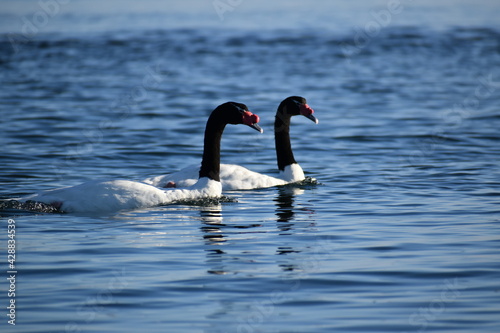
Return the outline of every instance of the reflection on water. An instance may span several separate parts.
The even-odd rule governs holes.
[[[204,207],[200,210],[200,217],[203,225],[200,228],[203,233],[203,238],[205,241],[207,256],[207,266],[211,267],[206,271],[210,274],[221,275],[229,273],[224,270],[223,255],[227,254],[221,248],[227,241],[226,237],[223,233],[221,228],[223,219],[220,205],[216,205],[218,206]]]
[[[231,273],[236,273],[236,269],[228,270],[226,261],[231,260],[225,256],[227,256],[227,251],[223,250],[224,247],[231,246],[238,242],[237,235],[249,233],[245,231],[239,231],[239,229],[249,229],[262,227],[262,224],[257,224],[253,223],[247,224],[243,224],[223,223],[222,206],[218,205],[219,206],[202,207],[200,211],[200,219],[202,223],[200,230],[202,231],[207,253],[207,264],[210,268],[206,271],[209,273],[219,275]]]
[[[314,211],[309,208],[297,207],[295,204],[296,196],[302,195],[306,190],[292,186],[276,187],[277,196],[271,201],[275,203],[276,229],[268,229],[269,224],[244,223],[225,220],[222,205],[209,206],[201,207],[199,212],[201,224],[200,229],[202,231],[207,259],[208,273],[218,275],[233,273],[238,273],[238,266],[233,264],[242,261],[253,261],[250,252],[229,255],[228,253],[242,244],[249,241],[244,235],[259,233],[264,233],[271,236],[275,234],[286,237],[293,236],[296,222],[295,217],[298,211],[310,213]],[[299,253],[302,251],[291,246],[276,242],[275,253],[280,256],[295,253]],[[278,266],[285,271],[292,271],[298,266],[295,264],[286,264],[278,263]],[[308,226],[315,224],[309,222]],[[259,249],[258,245],[255,249]]]
[[[276,203],[276,207],[277,224],[279,229],[283,234],[291,229],[292,229],[293,223],[289,222],[294,219],[293,218],[295,214],[294,211],[294,199],[296,195],[304,194],[304,190],[299,188],[284,186],[286,187],[278,187],[278,195],[274,202]]]
[[[218,245],[222,245],[226,241],[225,237],[222,233],[220,226],[222,225],[222,217],[221,210],[222,208],[219,204],[218,206],[208,207],[203,207],[200,211],[200,215],[203,226],[200,227],[204,234],[203,237],[205,240],[206,245],[214,246]],[[216,250],[214,251],[219,251],[222,253],[224,251]]]

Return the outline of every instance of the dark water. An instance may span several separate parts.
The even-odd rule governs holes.
[[[268,25],[279,5],[256,21],[258,9],[244,3],[227,14],[223,26],[211,5],[199,17],[175,15],[163,25],[159,24],[164,13],[138,12],[121,8],[115,16],[110,8],[75,14],[83,3],[75,1],[73,12],[63,12],[39,32],[23,40],[3,24],[0,48],[1,107],[0,199],[9,199],[44,190],[96,179],[144,179],[200,162],[204,124],[211,109],[228,99],[244,103],[261,116],[264,135],[236,126],[227,128],[222,141],[222,162],[240,164],[263,173],[276,175],[272,122],[278,103],[289,95],[305,96],[321,122],[316,126],[306,119],[293,119],[291,134],[296,158],[307,173],[321,184],[224,193],[232,200],[204,205],[174,205],[107,216],[42,215],[5,211],[1,220],[2,281],[0,298],[1,332],[498,332],[500,328],[500,28],[489,20],[492,10],[485,7],[483,25],[477,15],[478,8],[464,1],[453,7],[427,4],[408,7],[384,28],[365,30],[374,19],[364,15],[349,26],[349,18],[370,11],[358,4],[339,8],[347,12],[325,30],[332,7],[318,0],[311,12],[304,10],[305,27],[288,27],[284,22],[301,20],[290,4],[275,25]],[[8,288],[8,218],[16,221],[16,326],[7,324]],[[19,15],[6,13],[3,17],[19,25]],[[431,19],[447,13],[455,15],[437,23]]]

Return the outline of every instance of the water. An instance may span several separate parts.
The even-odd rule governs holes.
[[[152,0],[140,6],[130,2],[70,2],[60,5],[58,13],[23,37],[23,17],[32,20],[41,9],[39,2],[5,2],[0,26],[1,128],[0,198],[9,199],[52,188],[73,185],[92,179],[143,179],[200,162],[202,134],[208,113],[227,99],[245,103],[262,118],[263,135],[240,126],[228,126],[222,141],[222,162],[240,164],[263,173],[276,174],[272,124],[277,104],[288,95],[304,95],[320,120],[318,126],[303,118],[293,118],[291,133],[295,156],[308,175],[317,179],[318,184],[225,193],[229,199],[200,205],[174,205],[102,216],[82,216],[4,211],[1,220],[2,281],[1,285],[1,332],[483,332],[499,332],[500,134],[500,31],[497,20],[499,5],[491,1],[462,1],[446,4],[402,2],[404,9],[390,16],[389,24],[377,27],[372,13],[387,9],[387,2],[344,4],[316,0],[312,5],[284,3],[240,2],[220,18],[210,1],[162,6]],[[16,221],[16,326],[8,325],[7,241],[8,219]]]

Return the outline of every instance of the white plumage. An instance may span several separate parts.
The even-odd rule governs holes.
[[[279,178],[274,177],[258,173],[241,166],[233,164],[220,164],[220,176],[223,191],[239,190],[243,190],[272,187],[301,181],[305,179],[304,173],[299,164],[295,163],[285,167],[285,171],[280,171]],[[198,164],[181,169],[180,171],[171,174],[147,178],[142,182],[158,187],[162,187],[171,182],[175,183],[177,188],[182,188],[190,186],[196,183],[200,167]]]
[[[219,178],[220,152],[220,142],[226,124],[246,124],[262,133],[262,129],[257,124],[260,118],[249,111],[246,105],[229,101],[217,107],[211,114],[206,124],[202,167],[197,168],[196,177],[188,184],[186,189],[160,189],[150,184],[125,180],[91,181],[75,186],[52,190],[32,195],[21,200],[25,201],[30,200],[49,204],[63,212],[76,213],[88,213],[95,214],[116,212],[122,210],[130,210],[168,204],[175,202],[215,197],[221,197],[222,188]]]
[[[42,192],[23,199],[25,200],[31,200],[48,204],[58,207],[61,211],[69,213],[92,213],[99,214],[157,206],[176,202],[209,197],[220,197],[222,189],[220,182],[205,177],[199,179],[193,186],[183,189],[162,190],[150,185],[138,182],[123,180],[99,181],[90,181],[79,185]]]

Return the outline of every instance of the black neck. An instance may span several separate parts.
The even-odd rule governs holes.
[[[220,181],[219,172],[220,174],[220,147],[222,134],[227,123],[222,118],[219,112],[213,112],[209,118],[206,125],[204,141],[204,150],[199,176],[200,178],[207,177],[216,181]]]
[[[275,145],[277,157],[278,166],[279,170],[284,171],[285,167],[292,164],[296,162],[292,151],[289,132],[291,116],[287,114],[281,110],[279,108],[275,118],[274,130],[275,132]]]

